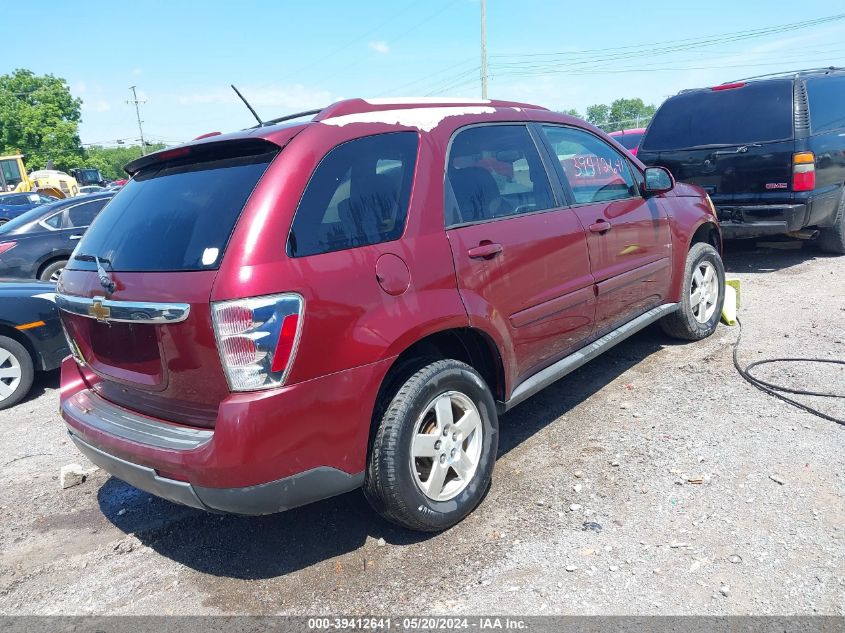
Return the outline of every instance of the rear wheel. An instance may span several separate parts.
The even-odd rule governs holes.
[[[843,194],[832,227],[820,229],[819,239],[818,242],[821,249],[826,252],[837,254],[845,254],[845,187],[843,187]]]
[[[660,324],[665,333],[675,338],[686,340],[699,340],[711,335],[715,330],[721,315],[725,291],[725,276],[724,267],[719,253],[712,245],[705,243],[697,243],[692,246],[687,256],[682,297],[677,310],[661,319]]]
[[[382,415],[370,450],[364,490],[372,506],[387,519],[408,528],[423,531],[440,531],[458,523],[477,507],[489,488],[498,444],[498,421],[493,397],[483,378],[471,367],[456,360],[440,360],[423,367],[401,385]]]
[[[57,283],[62,271],[67,264],[67,260],[61,260],[59,261],[53,262],[44,268],[41,272],[38,278],[42,281],[47,281]]]
[[[26,348],[17,341],[8,337],[0,336],[0,409],[4,409],[15,405],[28,393],[32,385],[34,377],[34,369],[32,360]]]

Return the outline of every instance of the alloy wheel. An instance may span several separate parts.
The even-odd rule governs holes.
[[[715,311],[720,292],[718,275],[714,266],[710,261],[704,260],[699,263],[694,271],[690,288],[690,305],[694,318],[700,323],[707,323]]]
[[[4,400],[12,395],[17,389],[21,381],[22,374],[22,370],[20,362],[12,353],[7,350],[0,348],[0,401]]]
[[[426,408],[416,423],[411,450],[411,468],[418,486],[427,497],[436,501],[446,501],[459,495],[469,484],[478,469],[482,450],[482,421],[477,408],[470,398],[460,392],[450,391],[435,398]]]

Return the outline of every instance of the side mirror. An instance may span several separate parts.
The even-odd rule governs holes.
[[[675,185],[674,179],[669,171],[663,167],[646,167],[644,174],[645,178],[644,189],[644,195],[655,195],[667,192],[673,189]]]

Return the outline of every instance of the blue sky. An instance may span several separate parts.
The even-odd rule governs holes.
[[[14,3],[4,9],[5,23],[21,26],[5,30],[1,73],[21,67],[66,78],[74,95],[83,98],[82,142],[91,143],[134,142],[138,137],[134,110],[128,103],[130,85],[137,84],[146,136],[173,144],[213,130],[228,131],[254,123],[228,86],[234,82],[264,118],[324,105],[343,97],[417,95],[479,96],[479,0],[378,0],[299,2],[280,0],[149,0],[130,4],[104,0],[40,0],[37,12],[52,19],[33,19],[31,3]],[[490,97],[537,103],[554,109],[577,108],[622,97],[640,97],[655,104],[679,90],[767,72],[833,64],[845,66],[845,20],[829,21],[805,28],[747,38],[748,31],[822,18],[845,11],[840,1],[711,0],[707,2],[487,0],[487,26],[491,76]],[[710,46],[688,47],[688,40],[744,33]]]

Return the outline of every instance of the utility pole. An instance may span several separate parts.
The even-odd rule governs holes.
[[[481,67],[480,71],[481,75],[481,93],[482,99],[487,99],[488,91],[488,74],[487,59],[486,36],[486,0],[481,0],[481,6],[480,10],[481,14]]]
[[[139,103],[146,103],[144,102],[140,102],[137,98],[136,90],[136,86],[134,85],[129,88],[133,94],[133,100],[125,102],[128,103],[134,103],[139,130],[140,140],[141,145],[142,155],[146,155],[146,144],[144,138],[142,126],[142,121],[140,117],[139,107]]]

